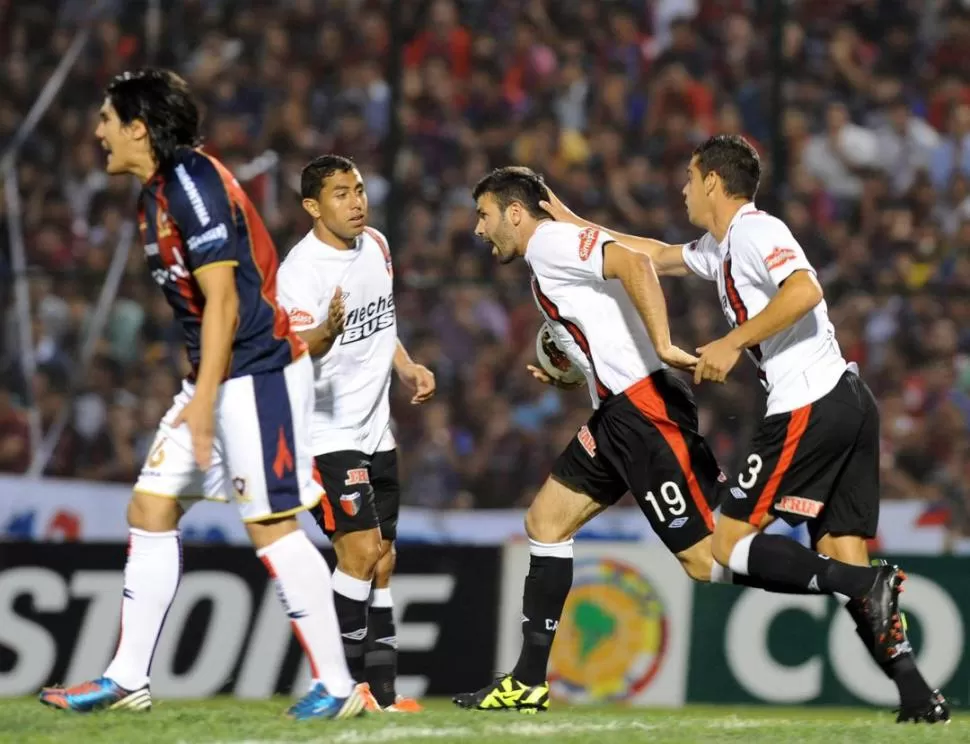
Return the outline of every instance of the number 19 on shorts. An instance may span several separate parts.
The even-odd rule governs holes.
[[[681,516],[686,512],[687,506],[684,496],[678,484],[673,481],[664,481],[659,490],[660,499],[652,491],[648,491],[643,498],[652,508],[659,523],[665,523],[671,517],[675,518]]]

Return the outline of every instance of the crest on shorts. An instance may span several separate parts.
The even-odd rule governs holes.
[[[599,231],[593,228],[586,228],[579,233],[579,256],[582,261],[588,260],[596,244],[599,233]]]
[[[581,445],[591,458],[596,456],[596,445],[595,440],[587,425],[583,425],[576,436]]]
[[[345,485],[349,486],[369,484],[370,482],[368,468],[364,467],[360,468],[348,469],[346,473]]]
[[[342,494],[340,497],[340,505],[342,509],[348,516],[353,517],[359,514],[361,502],[361,496],[360,492],[353,492],[355,493]]]
[[[234,477],[232,480],[233,487],[238,497],[244,496],[246,489],[246,482],[245,478],[241,477]]]
[[[163,436],[157,439],[149,453],[146,462],[149,469],[156,469],[161,465],[165,458],[165,453],[164,446],[167,438]]]

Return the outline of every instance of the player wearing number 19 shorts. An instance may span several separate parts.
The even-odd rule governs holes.
[[[607,232],[553,221],[537,205],[548,195],[540,176],[524,168],[503,168],[482,179],[475,191],[479,218],[476,233],[489,243],[502,264],[522,256],[532,271],[532,289],[538,307],[552,328],[556,345],[584,372],[594,413],[553,465],[551,476],[537,494],[525,517],[531,555],[523,602],[523,647],[515,670],[482,689],[455,697],[458,706],[478,710],[524,709],[545,710],[550,702],[546,676],[549,653],[572,580],[573,537],[582,525],[630,491],[657,534],[693,579],[708,581],[712,570],[711,538],[722,473],[698,428],[697,412],[689,386],[669,370],[667,365],[690,369],[697,358],[671,345],[664,298],[649,258],[626,248]]]

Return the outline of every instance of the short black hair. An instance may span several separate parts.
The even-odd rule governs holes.
[[[304,167],[301,173],[301,198],[317,199],[323,187],[325,180],[336,173],[346,173],[358,168],[353,160],[343,156],[332,154],[326,154],[315,158]]]
[[[198,147],[202,141],[200,133],[201,117],[199,108],[185,80],[172,71],[159,68],[143,68],[119,74],[111,80],[106,89],[106,96],[117,113],[123,125],[128,125],[137,119],[144,123],[148,131],[154,155],[159,164],[170,161],[180,147]]]
[[[752,145],[739,135],[726,135],[722,134],[710,137],[693,151],[701,175],[706,177],[709,172],[714,172],[721,178],[725,192],[728,196],[753,200],[759,187],[761,175],[761,165],[759,155]]]
[[[491,194],[503,212],[513,202],[520,202],[529,214],[537,219],[550,217],[539,205],[539,201],[547,201],[550,196],[543,177],[529,168],[521,166],[507,166],[494,170],[479,181],[474,188],[473,197],[476,201],[485,194]]]

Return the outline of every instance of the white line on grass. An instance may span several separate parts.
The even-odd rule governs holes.
[[[331,735],[317,739],[303,740],[300,744],[380,744],[411,739],[438,739],[448,737],[479,737],[502,734],[523,737],[541,738],[574,734],[626,731],[650,731],[658,726],[632,721],[614,721],[605,723],[555,722],[510,722],[504,725],[489,725],[483,728],[462,726],[428,727],[390,725],[382,729],[371,731],[336,731]],[[256,740],[219,741],[214,744],[293,744],[287,740]]]

